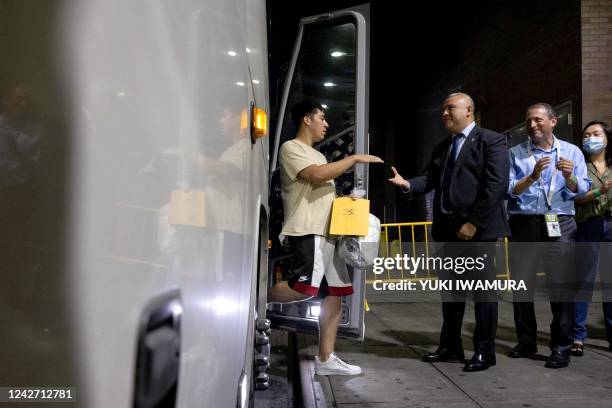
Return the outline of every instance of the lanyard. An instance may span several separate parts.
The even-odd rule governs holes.
[[[551,171],[551,178],[549,186],[548,191],[545,195],[546,202],[550,209],[552,209],[552,199],[554,194],[556,182],[555,178],[556,178],[557,169],[556,165],[560,160],[560,145],[556,137],[552,136],[554,137],[553,149],[557,148],[556,149],[556,163],[550,163],[554,166]],[[531,147],[531,141],[529,138],[527,145],[527,151],[528,155],[532,161],[534,169],[537,163],[536,159]],[[542,176],[538,181],[541,188],[545,191],[544,181],[543,183]]]

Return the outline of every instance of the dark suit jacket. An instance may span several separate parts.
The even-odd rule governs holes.
[[[501,134],[476,126],[467,137],[456,160],[449,187],[450,192],[449,197],[452,217],[445,216],[441,210],[441,202],[442,180],[447,158],[450,152],[451,136],[446,138],[434,148],[430,162],[427,167],[425,175],[409,179],[411,187],[409,195],[423,194],[435,189],[434,208],[432,232],[435,240],[448,240],[447,236],[454,236],[463,223],[469,222],[478,227],[474,240],[488,240],[510,235],[510,232],[503,200],[509,184],[509,160],[506,137]]]

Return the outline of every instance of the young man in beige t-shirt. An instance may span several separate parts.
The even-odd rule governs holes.
[[[333,179],[341,175],[357,163],[383,163],[380,158],[370,155],[353,155],[329,164],[323,155],[312,147],[324,139],[328,126],[322,106],[314,101],[303,101],[293,106],[291,114],[298,131],[295,139],[285,142],[281,147],[279,155],[284,212],[285,217],[281,234],[288,237],[293,257],[290,269],[285,277],[287,281],[278,282],[268,293],[268,301],[283,303],[305,300],[317,295],[323,297],[319,319],[319,351],[315,359],[315,372],[320,375],[355,375],[361,373],[360,367],[345,363],[334,354],[334,348],[337,330],[341,315],[341,297],[353,293],[346,266],[335,252],[335,239],[329,238],[329,226],[332,204],[335,197],[335,187]]]

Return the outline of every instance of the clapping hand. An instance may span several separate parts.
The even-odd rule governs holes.
[[[557,164],[556,166],[558,170],[562,171],[563,176],[566,180],[567,179],[571,178],[573,174],[573,170],[574,166],[572,161],[567,159],[561,158]]]
[[[542,172],[547,168],[551,161],[551,158],[547,156],[548,157],[544,157],[537,161],[533,171],[529,177],[533,180],[536,181],[540,178]]]

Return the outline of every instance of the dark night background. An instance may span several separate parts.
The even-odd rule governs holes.
[[[370,152],[385,159],[385,166],[370,166],[370,196],[373,212],[384,222],[423,221],[427,215],[425,198],[406,202],[386,180],[391,174],[390,166],[394,164],[403,176],[417,176],[425,167],[434,145],[446,135],[441,123],[439,109],[445,95],[462,90],[475,98],[477,119],[482,127],[502,132],[522,122],[526,106],[536,102],[547,102],[554,106],[570,101],[575,124],[581,124],[580,89],[580,0],[545,1],[459,2],[453,3],[427,2],[410,6],[406,12],[394,2],[374,0],[370,2],[370,87],[369,110]],[[268,0],[269,34],[269,68],[271,88],[272,128],[276,117],[283,79],[288,67],[300,18],[359,5],[364,1],[297,2],[281,0]],[[566,138],[576,140],[580,125],[571,127]]]

